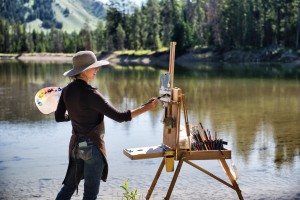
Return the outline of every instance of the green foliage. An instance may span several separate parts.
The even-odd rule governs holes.
[[[99,21],[97,25],[97,27],[95,31],[93,32],[92,37],[93,39],[91,40],[95,43],[94,45],[95,49],[97,52],[106,50],[107,48],[106,41],[105,30],[104,23],[101,21]]]
[[[118,39],[116,34],[117,32],[117,28],[119,24],[122,20],[122,15],[120,11],[116,8],[114,7],[115,5],[113,4],[107,11],[106,27],[106,31],[108,36],[108,38],[107,38],[110,43],[109,47],[108,45],[108,50],[114,50],[117,48],[118,44]]]
[[[124,185],[120,186],[124,191],[123,195],[123,199],[130,200],[135,200],[138,194],[138,193],[137,189],[131,191],[129,188],[128,179],[125,179],[123,184]]]
[[[91,21],[87,20],[83,28],[79,31],[71,33],[65,33],[62,29],[66,29],[63,23],[56,20],[52,8],[55,2],[55,8],[60,9],[63,18],[70,18],[69,15],[75,16],[74,11],[60,5],[58,0],[19,0],[13,1],[3,0],[4,3],[0,4],[1,14],[6,20],[0,19],[0,52],[4,53],[41,51],[58,52],[72,52],[85,49],[97,51],[136,50],[147,50],[156,51],[162,48],[168,48],[171,41],[177,41],[176,51],[179,55],[197,47],[207,47],[218,50],[226,50],[235,48],[252,49],[274,46],[283,46],[291,48],[300,48],[300,14],[298,9],[300,5],[298,0],[287,0],[283,1],[275,0],[254,1],[238,0],[190,0],[186,1],[176,0],[148,0],[140,7],[133,6],[133,0],[109,0],[107,6],[106,22],[101,21],[90,29]],[[43,33],[38,30],[32,30],[28,33],[20,26],[24,20],[31,21],[41,19],[43,28],[47,28],[47,32]],[[101,13],[105,7],[98,2],[94,4],[88,1],[84,7],[88,9],[97,9]],[[70,3],[62,4],[70,7]],[[32,4],[32,10],[28,9]]]
[[[34,16],[42,21],[42,27],[46,29],[51,29],[49,28],[54,27],[58,29],[61,29],[63,25],[62,24],[61,22],[57,22],[55,18],[54,13],[52,9],[52,6],[53,0],[34,0],[34,3],[32,7],[33,9],[33,13],[32,13],[28,16],[27,21],[34,19],[33,15]]]
[[[29,9],[25,6],[25,2],[26,4],[28,0],[13,0],[15,1],[7,0],[1,0],[0,5],[0,17],[1,17],[11,22],[23,23],[25,21],[25,17],[26,11],[27,13]]]
[[[116,31],[117,41],[118,42],[117,49],[122,49],[120,50],[124,49],[124,45],[125,37],[126,35],[124,30],[121,24],[120,23],[117,27]]]
[[[160,9],[158,0],[148,0],[146,6],[145,11],[144,11],[147,23],[146,26],[147,24],[145,31],[146,31],[148,36],[146,42],[146,49],[156,50],[160,48],[160,39],[159,34],[161,26],[160,25],[160,16],[159,18]]]

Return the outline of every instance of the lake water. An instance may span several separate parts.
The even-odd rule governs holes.
[[[176,66],[174,86],[181,88],[185,94],[190,124],[202,123],[206,127],[229,143],[225,147],[232,150],[232,160],[227,160],[227,164],[235,163],[239,173],[238,184],[245,199],[300,199],[300,85],[299,81],[300,67],[296,65],[263,64],[259,65],[228,65],[220,64],[202,65],[186,68]],[[70,81],[61,75],[72,66],[68,63],[28,63],[13,61],[5,62],[1,61],[0,67],[0,199],[54,199],[61,186],[67,167],[68,160],[67,155],[69,138],[71,134],[71,123],[56,123],[53,114],[44,115],[39,112],[34,103],[34,96],[39,89],[48,86],[64,86]],[[129,179],[129,186],[132,190],[138,188],[138,199],[144,199],[161,161],[161,158],[132,161],[121,153],[126,148],[161,145],[163,125],[160,121],[164,110],[161,105],[157,110],[146,113],[126,123],[117,123],[105,117],[106,133],[105,139],[107,145],[109,165],[109,177],[106,183],[101,183],[99,199],[121,199],[123,191],[120,187],[125,179]],[[144,103],[152,96],[158,96],[159,86],[159,77],[167,68],[132,66],[112,66],[101,69],[92,84],[117,108],[121,110],[132,109]],[[236,192],[194,168],[184,163],[170,199],[237,199]],[[166,194],[173,175],[164,169],[150,199],[163,199]],[[194,162],[200,166],[229,182],[217,160]],[[82,182],[74,199],[82,199]]]

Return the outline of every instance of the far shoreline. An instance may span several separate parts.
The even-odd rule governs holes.
[[[279,47],[271,47],[262,49],[249,51],[236,49],[227,51],[215,51],[211,49],[194,49],[182,55],[175,55],[176,59],[175,60],[176,64],[183,65],[192,65],[196,63],[253,63],[257,64],[266,63],[300,63],[300,57],[297,52]],[[146,53],[142,53],[138,51],[119,51],[117,52],[95,52],[98,60],[104,59],[113,64],[128,65],[136,65],[153,66],[160,65],[164,66],[169,64],[169,51]],[[13,54],[0,53],[0,61],[14,60],[18,60],[26,62],[64,62],[71,63],[74,53],[55,53],[44,52],[40,53],[11,53]]]
[[[32,61],[71,61],[72,59],[73,54],[61,53],[35,53],[13,54],[7,54],[1,53],[0,55],[0,59],[1,61],[6,60],[13,60]]]

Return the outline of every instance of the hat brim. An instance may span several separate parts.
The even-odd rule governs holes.
[[[99,61],[98,61],[89,66],[85,67],[87,66],[80,67],[75,69],[74,68],[70,70],[65,72],[63,75],[66,76],[71,77],[69,76],[74,76],[86,70],[93,68],[101,67],[102,66],[111,64],[107,61],[105,60],[101,60]]]

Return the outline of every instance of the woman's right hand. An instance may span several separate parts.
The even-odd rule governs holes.
[[[149,100],[144,106],[148,109],[146,110],[152,110],[156,109],[158,105],[158,101],[160,101],[155,97],[153,97],[150,99]]]
[[[140,107],[136,109],[131,110],[131,117],[134,118],[141,114],[150,110],[153,110],[157,108],[158,102],[159,101],[156,97],[152,97],[149,101]]]

